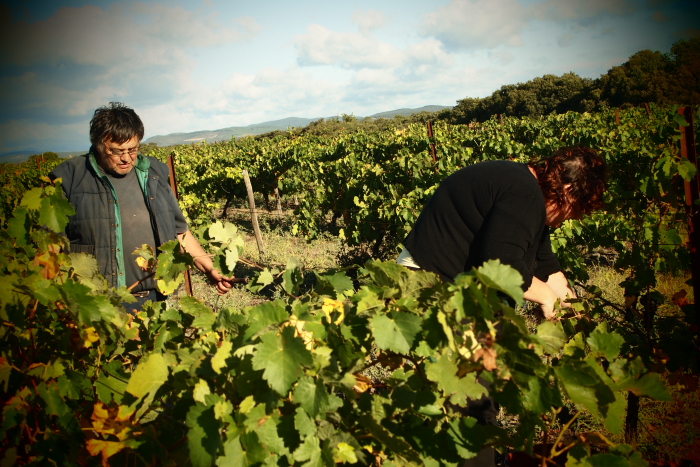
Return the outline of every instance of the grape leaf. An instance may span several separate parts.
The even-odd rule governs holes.
[[[357,456],[355,453],[355,448],[347,443],[341,442],[334,449],[334,461],[338,463],[348,463],[353,464],[358,462]]]
[[[485,388],[475,380],[475,375],[471,373],[462,378],[457,376],[458,368],[456,364],[452,362],[447,355],[441,355],[436,363],[430,363],[426,364],[426,375],[428,379],[437,383],[439,388],[444,391],[445,396],[456,395],[453,402],[458,404],[464,406],[467,398],[478,399],[487,392]]]
[[[198,402],[206,403],[206,396],[212,393],[207,381],[200,378],[198,382],[195,385],[193,391],[193,399]]]
[[[563,347],[567,340],[567,337],[560,322],[554,323],[550,321],[546,321],[537,327],[537,334],[536,334],[546,353],[553,355],[557,354]]]
[[[230,357],[233,346],[232,342],[228,341],[223,341],[211,361],[212,368],[217,374],[221,374],[221,370],[225,365],[226,359]]]
[[[224,451],[224,455],[216,459],[216,467],[247,467],[248,463],[246,458],[246,454],[242,448],[239,436],[226,441],[223,446]]]
[[[31,218],[27,209],[23,207],[19,207],[14,210],[12,218],[8,222],[8,231],[11,237],[14,238],[19,246],[27,246],[31,243],[30,230],[33,223]]]
[[[175,322],[171,321],[166,321],[156,332],[154,342],[154,350],[161,350],[167,342],[179,336],[183,335],[184,331]]]
[[[283,439],[278,431],[281,427],[279,427],[280,421],[279,415],[276,414],[271,417],[264,417],[260,422],[255,425],[254,429],[258,434],[261,444],[267,448],[271,452],[283,456],[289,454],[289,450],[285,446]]]
[[[684,115],[678,113],[674,115],[673,119],[676,124],[680,126],[689,126],[689,124],[686,120]]]
[[[261,343],[256,346],[256,350],[252,362],[254,370],[264,370],[263,377],[268,383],[271,388],[281,395],[285,395],[300,376],[302,371],[302,366],[313,366],[312,355],[305,347],[301,338],[294,336],[294,327],[285,327],[279,336],[271,333],[264,334],[261,338]]]
[[[4,383],[4,390],[6,393],[8,385],[10,376],[13,366],[9,363],[5,357],[0,357],[0,382]]]
[[[282,286],[287,293],[291,295],[295,295],[299,293],[299,287],[303,281],[303,276],[301,270],[301,262],[296,258],[293,257],[288,260],[283,276]]]
[[[104,296],[94,296],[90,294],[90,288],[75,281],[69,278],[60,288],[61,295],[73,314],[78,317],[81,324],[86,324],[95,321],[101,320],[100,308],[100,304],[106,305],[105,300],[109,300]]]
[[[194,265],[193,258],[187,253],[181,251],[180,243],[175,239],[160,246],[161,253],[158,257],[158,265],[156,271],[156,276],[158,288],[163,294],[168,295],[174,292],[184,280],[184,272],[188,266],[193,267]]]
[[[358,292],[351,297],[351,300],[357,303],[357,313],[360,314],[367,310],[378,308],[383,308],[384,304],[383,300],[379,299],[378,293],[367,286],[363,285]]]
[[[295,428],[296,428],[302,438],[305,438],[309,436],[313,436],[316,432],[316,426],[313,420],[312,420],[304,409],[300,407],[296,411],[294,419]]]
[[[347,291],[354,291],[353,281],[343,272],[339,272],[332,275],[324,275],[316,274],[317,280],[317,284],[315,287],[316,292],[320,295],[329,294],[327,295],[335,294],[336,298]]]
[[[195,318],[191,325],[194,328],[199,328],[207,331],[212,330],[213,326],[215,323],[217,318],[212,312],[207,314],[202,314]]]
[[[37,211],[41,208],[41,204],[44,192],[42,188],[38,187],[29,190],[25,192],[20,203],[21,206],[25,206],[32,210],[37,210]]]
[[[236,265],[239,259],[239,254],[238,249],[235,248],[226,250],[226,258],[225,262],[226,266],[226,270],[225,274],[229,274],[233,272]]]
[[[407,442],[389,431],[375,420],[371,415],[362,415],[360,419],[361,426],[372,434],[375,439],[384,445],[396,455],[403,460],[420,465],[420,456]],[[310,437],[309,439],[314,439]]]
[[[254,276],[247,286],[247,289],[254,293],[257,293],[264,288],[269,285],[273,283],[275,279],[270,270],[266,268],[258,274]]]
[[[212,310],[202,302],[198,300],[194,297],[189,296],[185,296],[180,299],[180,303],[182,308],[182,311],[187,314],[196,318],[204,315],[208,315],[213,314]]]
[[[576,361],[567,363],[555,368],[555,371],[561,382],[568,396],[575,404],[584,406],[585,408],[596,416],[601,413],[601,409],[615,402],[616,398],[610,387],[604,383],[596,373],[594,369],[584,362]]]
[[[374,338],[378,347],[383,350],[389,350],[401,354],[408,354],[414,342],[416,336],[421,330],[422,319],[414,314],[397,311],[386,315],[382,314],[374,317],[370,320],[370,326]]]
[[[208,406],[200,403],[196,403],[189,410],[186,417],[186,423],[189,428],[188,434],[189,456],[193,467],[210,467],[214,461],[219,450],[223,448],[222,439],[220,432],[221,423],[216,419],[213,406]]]
[[[126,391],[138,398],[142,398],[149,394],[154,394],[168,378],[168,364],[160,353],[153,353],[142,359],[129,380]]]
[[[301,462],[308,461],[303,464],[303,467],[323,467],[324,463],[322,457],[322,451],[320,445],[320,441],[317,437],[309,436],[304,441],[293,454],[294,461]]]
[[[75,210],[69,201],[61,197],[51,196],[51,197],[42,198],[39,213],[39,224],[44,225],[55,232],[63,232],[65,229],[69,221],[69,216],[75,215]]]
[[[99,375],[97,380],[94,384],[95,389],[101,401],[106,404],[110,404],[113,400],[119,404],[126,389],[127,383],[104,373],[104,372]]]
[[[617,382],[620,388],[626,390],[630,391],[639,396],[648,396],[655,400],[664,401],[672,401],[673,399],[657,373],[647,373],[638,379],[630,378]]]
[[[687,182],[688,182],[694,177],[697,172],[697,167],[687,159],[684,158],[678,165],[678,171],[682,178]]]
[[[615,393],[616,400],[607,406],[606,410],[604,423],[607,430],[615,434],[621,434],[623,429],[627,403],[626,398],[619,392]]]
[[[607,326],[605,323],[601,323],[590,335],[586,341],[590,347],[592,353],[604,355],[608,361],[612,362],[620,354],[621,347],[624,342],[624,338],[615,332],[607,333]]]
[[[60,289],[60,285],[52,281],[41,278],[32,282],[28,286],[34,295],[42,304],[47,305],[53,302],[57,302],[62,297]],[[4,291],[0,290],[0,296]]]
[[[489,260],[474,271],[479,280],[489,287],[491,287],[506,293],[512,297],[519,304],[523,304],[523,291],[521,287],[523,283],[522,275],[515,269],[508,265],[501,264],[499,260]]]
[[[209,238],[217,242],[221,243],[223,248],[237,241],[240,237],[236,225],[229,223],[222,223],[219,219],[208,228]]]
[[[455,444],[459,456],[465,459],[470,459],[475,457],[481,450],[486,441],[486,437],[484,433],[483,427],[479,425],[476,419],[472,417],[466,417],[462,418],[456,418],[449,424],[450,428],[448,432]]]
[[[301,408],[313,418],[323,415],[328,411],[333,411],[342,405],[342,400],[333,394],[329,394],[324,385],[321,381],[316,381],[310,377],[306,376],[300,379],[294,391],[294,400],[300,404]]]
[[[109,285],[106,279],[99,271],[99,265],[94,255],[83,253],[70,253],[69,255],[74,277],[77,276],[78,281],[82,284],[87,285],[92,290],[103,291],[108,289]]]
[[[275,300],[275,301],[264,303],[248,309],[249,321],[249,327],[245,332],[244,337],[246,340],[250,338],[267,327],[273,324],[281,323],[288,320],[289,316],[285,303],[281,300]]]

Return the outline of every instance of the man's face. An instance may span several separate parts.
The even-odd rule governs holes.
[[[128,141],[121,144],[118,144],[110,140],[105,140],[103,149],[96,155],[98,165],[107,173],[113,175],[122,176],[128,174],[136,165],[138,150],[140,141],[136,135]]]

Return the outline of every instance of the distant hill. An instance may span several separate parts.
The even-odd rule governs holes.
[[[283,119],[253,124],[243,127],[230,127],[209,131],[200,131],[153,136],[145,140],[144,143],[155,143],[160,147],[199,142],[204,140],[208,142],[227,141],[234,137],[252,136],[277,131],[284,131],[290,128],[305,127],[310,123],[318,120],[323,117],[312,118],[288,117]],[[407,108],[378,113],[370,116],[370,118],[392,118],[397,115],[406,116],[425,111],[434,112],[452,107],[446,106],[430,105],[413,109]]]
[[[437,112],[446,109],[453,108],[449,106],[429,105],[423,107],[414,109],[406,108],[390,111],[378,113],[370,116],[372,118],[393,118],[398,115],[403,116],[408,116],[416,113],[425,112]]]
[[[165,135],[154,136],[144,141],[144,143],[155,143],[159,146],[169,146],[190,143],[194,143],[205,140],[208,142],[227,141],[234,137],[239,138],[239,137],[255,135],[271,132],[277,130],[286,130],[291,127],[303,127],[319,118],[314,119],[294,117],[289,117],[279,120],[271,121],[253,124],[243,127],[229,127],[211,131],[200,131],[185,133],[176,133]]]
[[[24,150],[22,151],[18,151],[8,152],[0,155],[0,163],[20,163],[24,162],[28,160],[30,156],[40,154],[42,153],[42,151],[30,150]],[[57,155],[61,158],[68,158],[72,156],[81,155],[88,152],[87,148],[86,150],[78,151],[56,152]]]
[[[304,127],[323,117],[311,118],[290,117],[282,119],[257,123],[242,127],[229,127],[211,131],[199,131],[184,133],[174,133],[166,135],[159,135],[148,138],[143,143],[154,143],[162,147],[197,142],[205,140],[208,142],[227,141],[233,138],[258,135],[275,131],[284,131],[290,128]],[[429,105],[418,108],[405,108],[373,114],[368,118],[393,118],[397,116],[408,116],[422,112],[435,112],[453,107],[447,106]],[[43,153],[37,150],[23,150],[0,154],[0,163],[20,163],[26,161],[30,156]],[[78,151],[56,152],[62,159],[86,153],[87,149]],[[365,117],[356,117],[360,119]]]

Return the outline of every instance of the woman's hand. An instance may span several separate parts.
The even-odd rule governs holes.
[[[562,302],[562,307],[570,307],[570,304],[566,300],[570,298],[574,299],[578,298],[574,290],[569,285],[568,281],[563,272],[560,271],[550,275],[546,283],[553,291]]]
[[[544,315],[549,319],[549,317],[554,315],[554,305],[558,298],[554,292],[547,284],[536,277],[533,277],[531,285],[524,293],[524,299],[537,303],[541,305]]]

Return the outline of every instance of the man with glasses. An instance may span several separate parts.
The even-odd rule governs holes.
[[[113,287],[134,286],[131,290],[138,302],[126,305],[134,313],[148,300],[164,300],[164,296],[157,291],[155,281],[136,264],[133,251],[146,243],[155,249],[170,240],[178,239],[186,251],[194,257],[196,267],[205,274],[220,294],[225,294],[232,286],[231,282],[218,271],[190,231],[169,183],[168,167],[153,157],[139,154],[139,145],[144,135],[144,126],[134,110],[119,103],[112,102],[107,106],[97,108],[90,123],[90,137],[92,146],[88,154],[70,159],[56,167],[51,174],[52,178],[61,178],[64,192],[76,211],[66,229],[71,251],[91,253],[97,258],[101,272]]]

